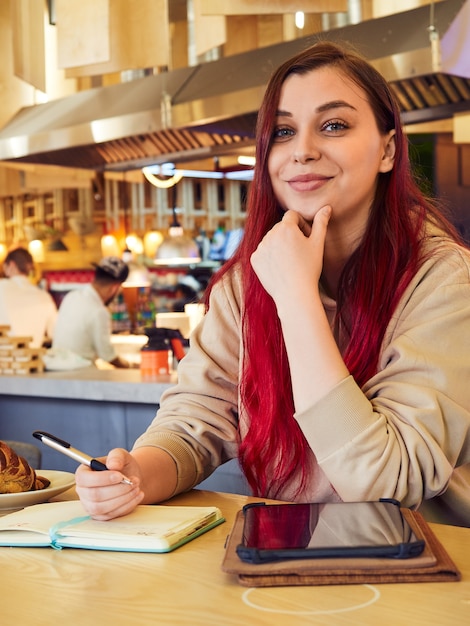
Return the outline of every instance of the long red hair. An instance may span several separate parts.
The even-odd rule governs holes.
[[[379,130],[383,135],[395,128],[396,155],[393,170],[379,175],[376,192],[363,240],[347,262],[341,277],[338,292],[336,327],[349,338],[343,357],[347,367],[360,387],[377,372],[379,354],[385,331],[396,306],[422,261],[423,223],[430,218],[452,236],[458,238],[454,229],[430,200],[424,197],[412,173],[408,156],[408,145],[400,123],[400,110],[387,82],[367,61],[353,51],[329,42],[320,42],[300,53],[280,66],[270,80],[258,115],[255,170],[247,201],[247,215],[244,238],[235,254],[216,275],[206,294],[207,299],[213,284],[236,265],[242,268],[244,299],[242,326],[244,357],[240,387],[241,402],[249,418],[249,429],[239,446],[239,459],[250,486],[256,495],[273,497],[301,469],[302,478],[301,489],[310,471],[308,445],[295,419],[290,372],[281,327],[273,300],[262,287],[251,266],[250,257],[264,236],[283,215],[272,188],[267,168],[281,87],[288,76],[294,73],[304,74],[321,67],[330,66],[340,71],[365,91]]]

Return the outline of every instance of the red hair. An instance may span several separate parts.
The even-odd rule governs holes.
[[[424,222],[430,218],[457,240],[456,232],[431,201],[423,196],[412,174],[408,156],[408,145],[400,123],[400,110],[387,82],[367,61],[353,51],[329,42],[320,42],[292,58],[279,67],[270,80],[258,115],[255,172],[248,196],[247,215],[244,237],[236,253],[220,270],[209,289],[227,272],[236,265],[242,268],[244,300],[242,319],[242,336],[244,355],[240,385],[240,398],[249,420],[249,429],[239,447],[239,458],[245,474],[255,495],[274,497],[301,470],[300,492],[310,472],[308,445],[294,417],[294,407],[289,366],[280,324],[273,300],[262,287],[251,266],[250,257],[264,236],[282,217],[283,213],[274,195],[267,168],[281,88],[286,78],[293,73],[304,74],[321,67],[330,66],[341,72],[365,91],[380,133],[385,134],[395,128],[396,153],[393,170],[380,174],[364,238],[343,269],[338,290],[336,328],[349,338],[343,357],[347,367],[360,387],[376,373],[381,346],[386,328],[401,297],[422,262],[422,242]]]

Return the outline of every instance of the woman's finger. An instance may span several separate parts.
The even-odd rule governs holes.
[[[292,210],[288,210],[283,214],[282,222],[287,223],[291,223],[296,225],[307,238],[311,234],[311,225],[297,212]]]

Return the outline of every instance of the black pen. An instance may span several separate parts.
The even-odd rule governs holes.
[[[56,450],[68,456],[78,462],[89,466],[92,470],[99,471],[109,470],[108,469],[105,464],[98,460],[72,447],[71,444],[55,436],[43,431],[34,431],[32,436],[38,439],[43,443]],[[128,478],[124,477],[121,482],[129,485],[133,484]]]

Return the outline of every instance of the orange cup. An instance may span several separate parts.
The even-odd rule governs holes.
[[[141,358],[140,369],[143,382],[144,381],[155,380],[162,375],[168,375],[170,372],[170,356],[171,352],[168,350],[147,350],[143,349],[141,352]]]

